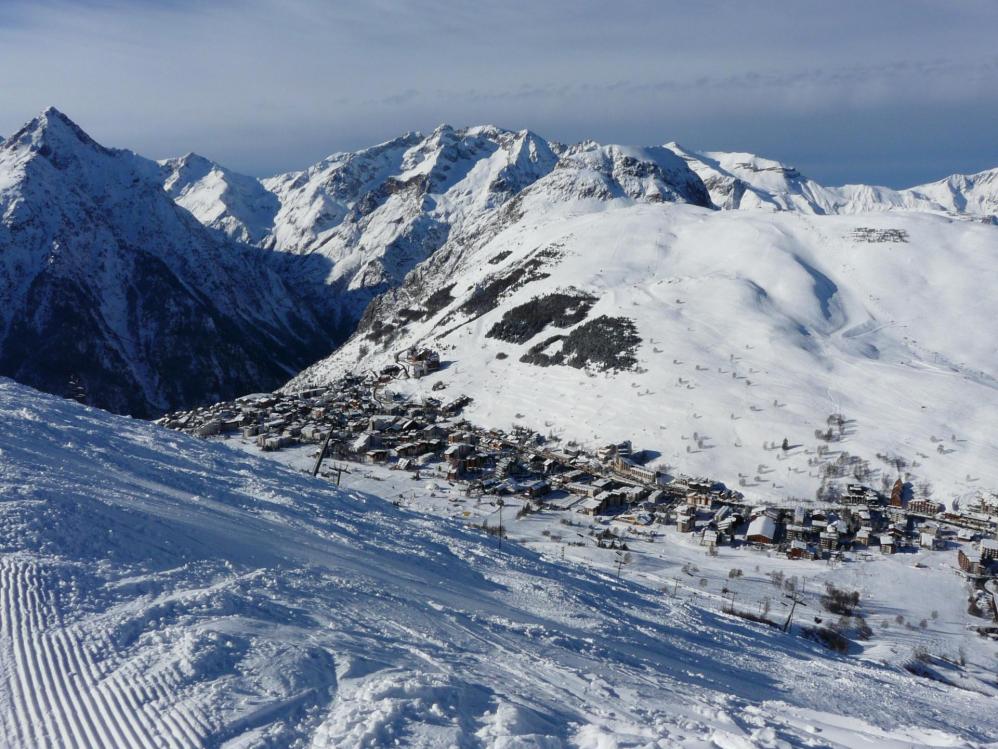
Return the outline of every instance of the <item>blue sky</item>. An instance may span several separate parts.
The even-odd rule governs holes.
[[[87,0],[4,0],[0,7],[0,64],[6,74],[0,92],[0,132],[10,133],[47,105],[55,105],[102,142],[158,158],[196,151],[240,171],[260,176],[302,167],[331,152],[367,146],[409,130],[430,130],[442,121],[457,125],[492,123],[513,129],[530,128],[551,139],[652,144],[675,140],[693,149],[751,151],[784,160],[824,183],[865,182],[902,186],[998,165],[998,2],[991,0],[690,1],[570,0],[483,2],[375,0],[245,0],[234,2]]]

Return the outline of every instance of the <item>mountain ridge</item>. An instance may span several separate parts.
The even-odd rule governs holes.
[[[79,397],[112,410],[150,416],[181,403],[201,401],[277,382],[330,348],[323,330],[331,316],[323,307],[296,307],[286,281],[294,274],[269,252],[219,239],[163,192],[158,165],[131,152],[101,146],[58,110],[49,108],[0,145],[0,294],[5,302],[0,317],[0,371],[46,390]]]

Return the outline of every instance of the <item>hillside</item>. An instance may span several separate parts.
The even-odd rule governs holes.
[[[111,410],[141,416],[276,384],[334,347],[335,308],[320,293],[325,270],[318,258],[296,259],[218,238],[162,190],[160,166],[130,152],[106,148],[96,143],[62,113],[50,108],[0,145],[0,373],[48,391],[75,397]]]
[[[467,413],[479,424],[508,428],[515,423],[591,446],[629,438],[670,473],[707,474],[758,499],[813,498],[818,490],[834,493],[853,479],[881,487],[903,474],[922,493],[948,504],[998,486],[998,454],[990,433],[996,414],[998,353],[986,331],[998,310],[989,291],[998,280],[998,226],[908,210],[843,216],[744,210],[721,211],[606,192],[584,200],[564,200],[559,169],[524,191],[514,205],[452,240],[407,278],[404,284],[372,305],[353,338],[333,356],[301,373],[286,388],[333,381],[343,372],[378,369],[414,344],[438,349],[445,364],[438,375],[393,383],[401,391],[428,394],[436,383],[475,399]],[[842,416],[845,428],[826,437],[834,415]],[[776,449],[786,438],[791,450]]]
[[[900,669],[828,655],[820,646],[641,587],[504,544],[454,522],[399,509],[372,495],[349,491],[229,449],[37,393],[0,380],[0,551],[0,724],[5,747],[201,746],[620,747],[677,746],[978,746],[998,732],[989,697],[913,677]]]

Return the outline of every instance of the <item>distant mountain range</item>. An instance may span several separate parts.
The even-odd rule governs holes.
[[[598,206],[639,203],[688,204],[702,210],[751,209],[818,214],[882,211],[927,212],[961,219],[993,221],[998,201],[996,170],[899,191],[863,186],[825,188],[781,164],[746,154],[695,153],[674,145],[635,149],[587,142],[565,147],[528,131],[513,132],[489,126],[456,129],[443,125],[428,135],[410,133],[370,149],[333,155],[306,170],[261,180],[238,174],[195,154],[159,162],[97,144],[62,113],[50,108],[2,143],[0,157],[0,372],[33,386],[116,411],[142,416],[252,390],[272,388],[338,347],[358,326],[392,328],[398,321],[378,319],[378,310],[394,306],[389,298],[369,307],[384,292],[409,293],[414,309],[443,289],[440,280],[426,281],[470,244],[480,245],[525,218],[524,200],[543,192],[545,206]]]

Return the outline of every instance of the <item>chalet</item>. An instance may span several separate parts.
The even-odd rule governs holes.
[[[859,484],[847,484],[847,490],[842,499],[843,505],[875,505],[880,503],[880,496],[876,491],[869,487]]]
[[[786,525],[785,532],[787,540],[792,541],[806,541],[812,534],[812,527],[796,523]]]
[[[316,424],[309,424],[302,428],[300,434],[303,439],[314,442],[321,442],[329,433],[329,429]]]
[[[689,533],[694,531],[696,518],[695,514],[690,515],[688,514],[679,514],[677,517],[677,530],[681,533]]]
[[[592,515],[603,514],[609,510],[618,506],[619,502],[611,492],[603,492],[593,497],[583,499],[576,507],[577,511],[586,515]]]
[[[288,424],[288,420],[284,418],[278,418],[267,421],[263,424],[263,428],[267,431],[276,431],[284,428]]]
[[[725,535],[732,535],[733,528],[741,523],[741,518],[736,515],[731,515],[717,523],[718,530]]]
[[[703,546],[714,547],[720,544],[718,530],[709,529],[705,529],[701,535],[700,545]]]
[[[232,417],[222,420],[221,431],[226,433],[238,431],[243,423],[241,418],[230,418]]]
[[[926,525],[921,528],[919,534],[919,547],[929,549],[935,549],[939,547],[938,527],[931,525]]]
[[[900,478],[898,478],[892,488],[889,503],[891,507],[900,508],[904,506],[904,484]]]
[[[440,408],[444,413],[451,414],[458,414],[464,407],[470,403],[472,399],[468,396],[461,396]]]
[[[801,559],[814,560],[817,555],[814,549],[804,541],[800,540],[795,540],[791,542],[787,552],[788,559]]]
[[[570,482],[564,486],[566,491],[585,497],[591,497],[598,493],[598,489],[591,484],[588,484],[576,482]]]
[[[628,486],[619,490],[625,503],[632,505],[636,504],[642,500],[648,494],[648,490],[644,487],[638,486]]]
[[[715,483],[711,480],[703,478],[687,478],[685,481],[687,486],[691,492],[697,492],[706,494],[712,492]]]
[[[608,478],[600,478],[593,482],[592,481],[592,486],[598,491],[606,491],[612,489],[616,484],[612,479]]]
[[[544,495],[550,492],[551,487],[545,480],[534,480],[523,485],[523,493],[530,498],[536,498]]]
[[[473,452],[464,457],[465,464],[465,468],[469,470],[475,470],[484,468],[486,461],[486,456]]]
[[[979,552],[982,564],[987,564],[998,559],[998,540],[992,539],[981,539],[979,546]]]
[[[838,548],[839,538],[838,532],[831,525],[827,527],[832,530],[825,530],[819,534],[819,540],[822,550],[833,551]]]
[[[577,496],[571,495],[559,497],[547,501],[547,506],[556,510],[566,510],[573,509],[578,504],[584,500]]]
[[[385,431],[394,427],[397,422],[397,417],[389,414],[377,414],[371,416],[368,421],[368,429],[372,431]]]
[[[451,461],[463,458],[469,455],[473,452],[473,445],[466,443],[450,444],[444,451],[444,456],[446,460]]]
[[[865,546],[869,546],[872,530],[871,528],[864,526],[859,529],[854,537],[854,544]]]
[[[399,431],[406,433],[419,431],[425,425],[421,422],[410,418],[402,420],[399,425]]]
[[[410,371],[412,377],[417,378],[425,376],[440,369],[440,358],[438,353],[428,348],[419,349],[414,347],[409,350],[406,358]]]
[[[557,479],[563,483],[576,482],[580,482],[588,478],[588,474],[584,471],[579,469],[572,469],[561,474]]]
[[[416,442],[408,442],[400,444],[395,447],[395,454],[400,458],[409,458],[417,456],[425,452],[424,443]]]
[[[909,501],[907,508],[909,512],[929,516],[934,516],[942,510],[942,506],[940,503],[924,498]]]
[[[388,450],[378,448],[376,449],[368,450],[364,455],[365,462],[373,464],[379,464],[387,462],[389,455]]]
[[[958,552],[958,562],[960,569],[968,575],[977,576],[984,574],[984,568],[979,551],[971,549],[960,548]]]
[[[375,448],[380,446],[380,438],[372,432],[365,432],[354,439],[350,447],[352,452],[360,454],[370,449]]]
[[[206,437],[218,435],[222,430],[222,421],[217,419],[213,419],[199,426],[195,431],[196,436],[202,437]]]
[[[695,506],[709,508],[714,504],[714,497],[710,494],[699,492],[695,493],[692,493],[687,496],[687,501]]]
[[[618,454],[614,462],[613,466],[616,473],[627,479],[644,483],[654,484],[658,482],[659,472],[655,470],[639,465],[629,458],[622,456]]]
[[[774,543],[777,532],[777,523],[768,515],[764,514],[758,516],[751,520],[746,533],[746,541],[751,543],[764,544],[770,544]]]
[[[550,458],[544,460],[541,466],[542,472],[546,475],[550,475],[558,472],[563,469],[563,465],[560,461]]]
[[[894,554],[896,551],[896,541],[893,535],[889,534],[880,534],[880,549],[882,554]]]
[[[442,426],[438,424],[431,424],[420,430],[420,437],[424,439],[431,440],[442,439],[448,435],[447,430]]]

